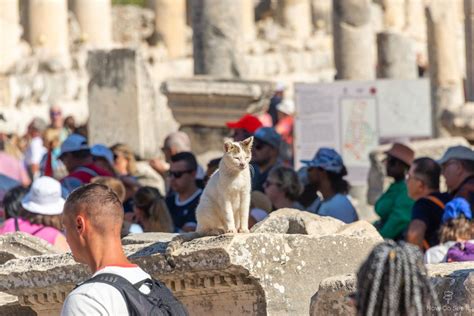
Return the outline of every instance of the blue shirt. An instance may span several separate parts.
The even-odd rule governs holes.
[[[346,195],[340,194],[338,193],[329,199],[321,201],[319,206],[316,211],[316,214],[323,216],[330,216],[340,220],[346,223],[350,223],[354,222],[358,220],[358,216],[356,211],[351,202]]]

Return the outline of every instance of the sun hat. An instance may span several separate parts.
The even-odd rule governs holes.
[[[231,129],[244,129],[248,132],[253,134],[256,130],[263,126],[261,121],[256,117],[250,114],[245,114],[245,115],[241,117],[238,121],[232,122],[228,122],[227,121],[226,126]]]
[[[448,148],[441,159],[440,158],[437,162],[441,165],[447,162],[452,159],[467,160],[474,160],[474,151],[473,151],[469,148],[465,146],[459,146],[453,146]]]
[[[274,128],[268,127],[260,127],[254,134],[254,138],[268,144],[274,148],[278,149],[280,148],[281,140],[281,136],[276,132]]]
[[[60,157],[64,154],[69,152],[73,152],[83,150],[90,149],[87,143],[87,139],[83,136],[78,134],[70,134],[65,140],[62,144],[61,147]]]
[[[65,201],[62,197],[62,190],[60,182],[50,177],[44,176],[34,180],[30,189],[21,202],[22,207],[29,212],[42,215],[58,215],[62,213]]]
[[[331,148],[321,147],[316,153],[312,160],[301,160],[301,162],[309,167],[318,167],[330,172],[333,172],[338,174],[342,172],[344,168],[344,166],[342,158],[335,150]]]
[[[281,112],[288,115],[294,115],[295,111],[295,104],[293,100],[289,99],[285,99],[276,105],[276,109]]]
[[[109,164],[113,166],[114,164],[114,155],[112,151],[106,146],[102,144],[97,144],[91,147],[91,153],[93,156],[105,158],[109,163]]]
[[[409,166],[411,165],[414,159],[415,154],[413,150],[409,147],[400,143],[394,143],[391,148],[387,151],[384,153],[387,155],[395,158],[400,160]]]

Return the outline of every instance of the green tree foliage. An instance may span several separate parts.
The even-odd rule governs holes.
[[[112,4],[115,5],[124,5],[129,4],[133,5],[144,6],[146,0],[112,0]]]

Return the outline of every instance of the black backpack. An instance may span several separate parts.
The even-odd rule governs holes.
[[[118,275],[109,273],[102,273],[76,286],[76,288],[84,284],[98,282],[108,284],[116,288],[122,295],[126,303],[128,310],[130,316],[149,316],[153,315],[180,316],[188,316],[187,312],[182,303],[177,300],[169,289],[162,283],[155,279],[146,279],[135,284],[133,284],[126,279]],[[139,289],[145,283],[150,289],[150,294],[145,294],[139,291]]]

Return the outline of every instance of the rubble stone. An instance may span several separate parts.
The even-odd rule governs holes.
[[[321,280],[330,276],[355,272],[355,270],[375,244],[382,240],[380,236],[367,234],[354,226],[341,224],[339,221],[312,215],[313,221],[328,220],[341,227],[334,234],[320,235],[269,233],[232,234],[196,239],[183,245],[175,254],[176,268],[171,268],[164,257],[163,252],[171,236],[167,234],[137,235],[126,238],[124,249],[133,261],[155,277],[161,279],[188,308],[191,315],[264,315],[301,315],[308,314],[310,298],[316,291]],[[66,296],[75,284],[89,277],[85,266],[75,263],[70,255],[34,257],[12,261],[0,266],[0,290],[19,297],[19,302],[23,305],[33,308],[36,312],[53,314],[58,312]],[[306,218],[307,213],[294,210],[283,210],[274,212],[273,217],[284,217],[287,213],[296,219],[298,213]]]

